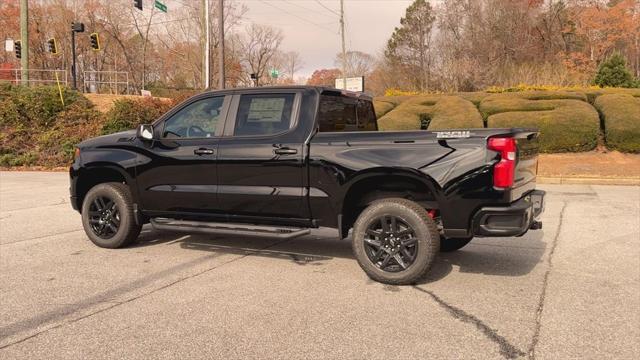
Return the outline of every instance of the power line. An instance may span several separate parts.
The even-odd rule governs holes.
[[[301,20],[316,26],[330,32],[335,34],[336,32],[333,30],[316,23],[309,20],[305,18],[299,16],[286,10],[279,7],[264,0],[258,0],[261,2],[285,13],[295,17]]]
[[[296,3],[292,1],[286,0],[282,0],[285,2],[307,11],[309,11],[315,14],[317,14],[329,17],[334,18],[334,16],[324,13],[319,13],[314,9],[309,8]]]
[[[316,0],[314,1],[320,5],[320,6],[334,14],[338,16],[340,16],[340,13],[328,7],[318,0]]]

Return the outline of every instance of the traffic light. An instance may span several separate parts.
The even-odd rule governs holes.
[[[143,5],[142,0],[134,0],[134,7],[138,8],[139,10],[143,10]]]
[[[55,38],[52,38],[47,41],[48,49],[49,52],[55,55],[58,54],[57,42],[56,42]]]
[[[91,46],[94,51],[98,51],[102,48],[100,48],[100,43],[98,33],[92,33],[91,35],[90,33]]]
[[[16,58],[21,59],[21,40],[20,42],[19,40],[14,42],[14,49]]]
[[[84,23],[78,23],[72,22],[72,31],[75,32],[84,32],[85,30],[85,28]]]

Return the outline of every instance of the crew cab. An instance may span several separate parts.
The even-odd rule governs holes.
[[[544,192],[535,189],[538,149],[538,132],[534,129],[457,129],[442,131],[379,131],[371,97],[366,95],[319,87],[299,86],[234,89],[201,93],[183,102],[151,124],[141,125],[138,129],[89,139],[78,145],[74,162],[70,169],[72,206],[81,213],[83,226],[89,239],[100,247],[115,248],[126,246],[135,240],[144,224],[163,230],[250,236],[265,236],[289,239],[308,234],[312,228],[326,227],[337,229],[340,238],[351,238],[354,255],[363,270],[374,280],[392,284],[412,284],[425,275],[438,252],[458,250],[474,237],[513,237],[541,227],[538,217],[543,211]]]

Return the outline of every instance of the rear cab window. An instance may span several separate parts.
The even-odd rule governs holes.
[[[377,131],[377,122],[372,102],[368,100],[343,95],[339,93],[321,93],[320,98],[318,116],[319,132],[338,132],[361,131]]]

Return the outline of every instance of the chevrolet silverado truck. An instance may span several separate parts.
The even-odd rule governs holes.
[[[99,247],[120,249],[136,240],[143,225],[149,223],[155,229],[199,233],[271,237],[289,239],[307,234],[314,228],[325,227],[337,229],[340,238],[351,238],[354,256],[369,278],[388,284],[413,284],[425,275],[439,251],[454,251],[464,246],[474,237],[513,237],[541,227],[538,217],[543,211],[544,192],[535,189],[538,149],[538,131],[533,129],[474,129],[431,131],[379,131],[371,97],[364,95],[327,88],[306,86],[235,89],[202,93],[183,102],[151,124],[140,125],[138,129],[89,139],[77,145],[74,162],[70,169],[72,207],[81,213],[82,223],[89,239]]]

